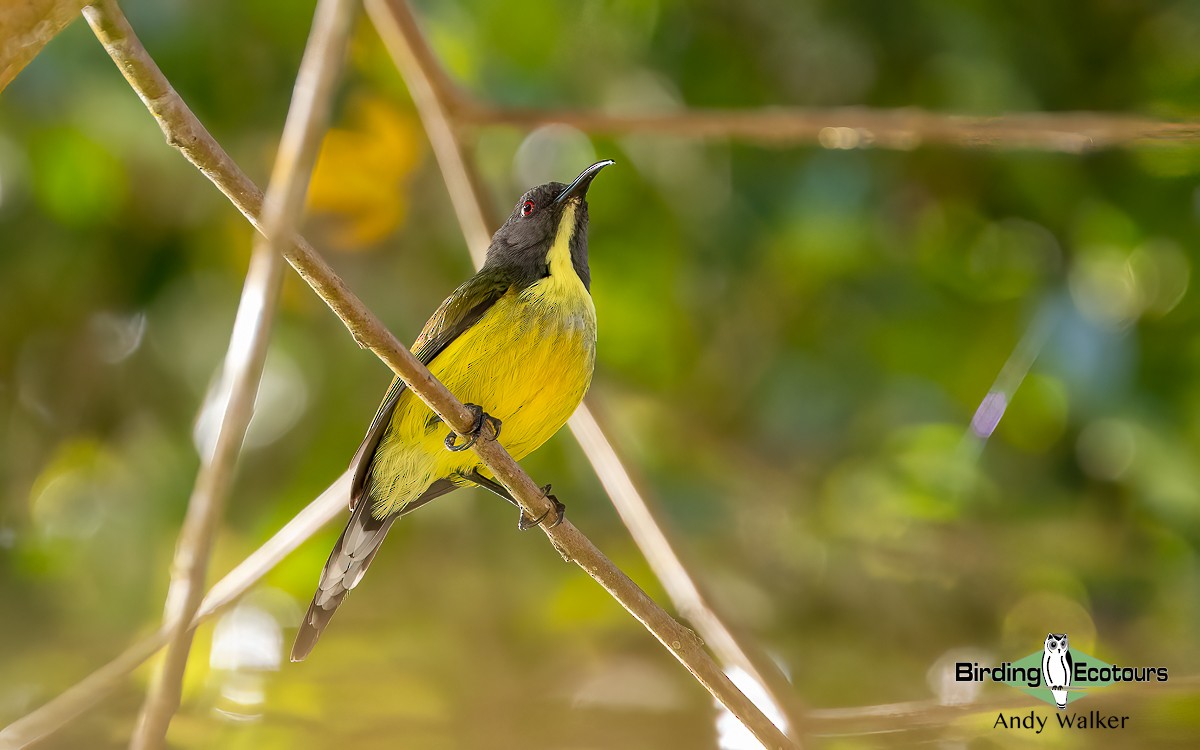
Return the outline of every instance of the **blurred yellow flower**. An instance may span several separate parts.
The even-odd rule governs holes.
[[[314,171],[308,195],[308,208],[313,214],[330,216],[329,242],[341,250],[356,250],[374,245],[402,224],[406,214],[408,180],[420,159],[423,140],[414,117],[391,102],[377,97],[361,97],[350,104],[348,118],[350,128],[332,128],[324,138]]]

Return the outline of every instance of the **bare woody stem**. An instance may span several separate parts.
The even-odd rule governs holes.
[[[151,684],[130,743],[131,750],[152,750],[163,747],[169,725],[180,704],[182,681],[192,643],[192,622],[200,606],[213,543],[254,406],[263,370],[282,281],[283,257],[270,239],[256,241],[218,387],[203,409],[220,411],[221,417],[213,446],[203,446],[201,465],[177,546],[164,620],[170,636],[164,661]],[[263,210],[265,238],[290,236],[301,215],[309,177],[329,117],[330,103],[343,62],[356,4],[351,0],[320,0],[297,80]],[[115,0],[104,0],[96,7],[84,9],[89,21],[119,13]]]
[[[787,718],[792,738],[800,738],[807,730],[806,710],[787,678],[769,658],[743,645],[732,629],[712,607],[677,553],[609,441],[589,409],[583,406],[572,417],[569,426],[617,510],[618,514],[680,615],[693,626],[720,661],[729,667],[739,667],[761,687]]]
[[[211,137],[174,91],[138,40],[118,8],[104,4],[93,27],[135,91],[152,111],[168,140],[202,171],[260,231],[261,193]],[[671,652],[706,689],[735,715],[768,749],[793,747],[792,743],[733,685],[690,630],[683,627],[657,605],[567,520],[552,529],[542,528],[560,553],[580,566],[609,592]],[[474,426],[473,416],[387,329],[301,237],[294,235],[281,248],[285,258],[340,318],[358,342],[375,353],[451,428],[460,434],[469,434]],[[552,510],[549,500],[497,441],[487,438],[476,441],[472,449],[533,519]]]
[[[166,654],[151,683],[129,746],[134,750],[151,750],[164,746],[167,729],[180,703],[182,681],[192,642],[192,621],[203,597],[213,543],[233,480],[237,460],[253,408],[264,365],[282,274],[281,256],[256,251],[251,259],[230,343],[217,386],[201,411],[219,410],[223,413],[213,446],[204,446],[201,464],[178,540],[164,614],[164,627],[170,635]]]
[[[931,145],[965,148],[1022,149],[1075,153],[1122,146],[1147,145],[1195,145],[1200,143],[1200,120],[1168,121],[1121,114],[1082,112],[1046,113],[1017,113],[991,117],[969,116],[931,112],[915,108],[882,110],[863,107],[817,109],[780,107],[738,111],[685,109],[659,114],[625,114],[594,111],[519,109],[490,106],[460,95],[453,100],[455,121],[469,126],[510,125],[528,129],[554,123],[568,125],[593,134],[614,135],[638,134],[705,139],[728,139],[774,146],[817,144],[830,148],[870,147],[905,150]]]
[[[423,123],[469,250],[477,268],[483,264],[491,236],[490,227],[496,225],[487,208],[482,182],[468,157],[463,143],[457,134],[450,113],[452,102],[458,99],[458,89],[446,75],[423,40],[412,13],[402,0],[365,0],[364,5],[367,13],[398,68]]]

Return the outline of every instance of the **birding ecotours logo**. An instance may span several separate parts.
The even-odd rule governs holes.
[[[1021,690],[1065,712],[1068,704],[1086,696],[1089,690],[1124,682],[1167,682],[1168,668],[1160,666],[1144,666],[1132,667],[1110,664],[1070,646],[1067,633],[1048,633],[1041,649],[1013,662],[1006,662],[993,666],[985,666],[975,662],[956,662],[954,679],[958,682],[999,682]]]

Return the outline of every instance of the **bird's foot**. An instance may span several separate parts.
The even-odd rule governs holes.
[[[459,435],[452,430],[447,436],[444,441],[447,449],[453,452],[460,452],[471,448],[481,436],[485,423],[491,427],[493,440],[498,439],[501,427],[501,421],[485,412],[482,407],[475,404],[465,404],[466,408],[474,414],[474,420],[472,430],[466,437],[466,441],[460,445],[456,444]]]
[[[559,501],[555,495],[551,494],[551,485],[549,484],[542,488],[544,495],[552,504],[552,509],[548,510],[536,519],[530,519],[522,510],[517,527],[523,531],[542,525],[552,513],[554,517],[546,526],[546,528],[553,528],[559,525],[565,516],[565,505]]]

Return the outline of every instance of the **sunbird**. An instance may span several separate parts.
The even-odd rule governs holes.
[[[492,239],[483,267],[442,303],[425,325],[411,351],[476,416],[472,435],[446,434],[440,419],[397,378],[393,380],[351,464],[350,518],[321,573],[317,590],[300,626],[291,654],[292,662],[306,658],[350,589],[360,582],[394,520],[462,486],[480,486],[516,504],[515,500],[468,448],[487,430],[517,461],[538,448],[564,425],[589,389],[595,361],[596,313],[590,294],[587,191],[596,175],[613,161],[605,159],[588,167],[569,185],[551,181],[527,191]],[[554,519],[520,517],[519,528],[561,523],[565,507],[543,487],[554,508]]]

